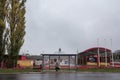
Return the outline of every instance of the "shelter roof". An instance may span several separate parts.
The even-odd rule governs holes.
[[[40,54],[43,56],[76,56],[76,54]]]

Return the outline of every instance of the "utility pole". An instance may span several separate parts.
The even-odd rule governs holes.
[[[98,67],[100,67],[100,57],[99,46],[99,39],[97,39],[97,47],[98,45],[97,57]]]

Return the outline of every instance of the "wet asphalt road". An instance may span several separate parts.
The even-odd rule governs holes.
[[[70,73],[58,72],[53,73],[47,72],[49,73],[45,72],[47,73],[36,73],[32,74],[34,73],[30,74],[0,74],[0,80],[120,80],[120,73],[84,73],[74,72]]]

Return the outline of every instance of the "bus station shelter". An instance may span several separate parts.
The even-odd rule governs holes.
[[[77,69],[77,54],[41,54],[43,58],[42,64],[43,66],[43,70],[47,70],[45,69],[50,70],[55,69],[55,63],[58,62],[60,67],[60,69],[66,69],[70,70],[73,69]]]

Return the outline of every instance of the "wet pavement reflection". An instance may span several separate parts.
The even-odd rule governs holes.
[[[69,73],[58,72],[52,73],[48,72],[48,73],[33,74],[0,74],[0,80],[119,80],[119,76],[120,74],[118,73],[81,73],[77,72]]]

